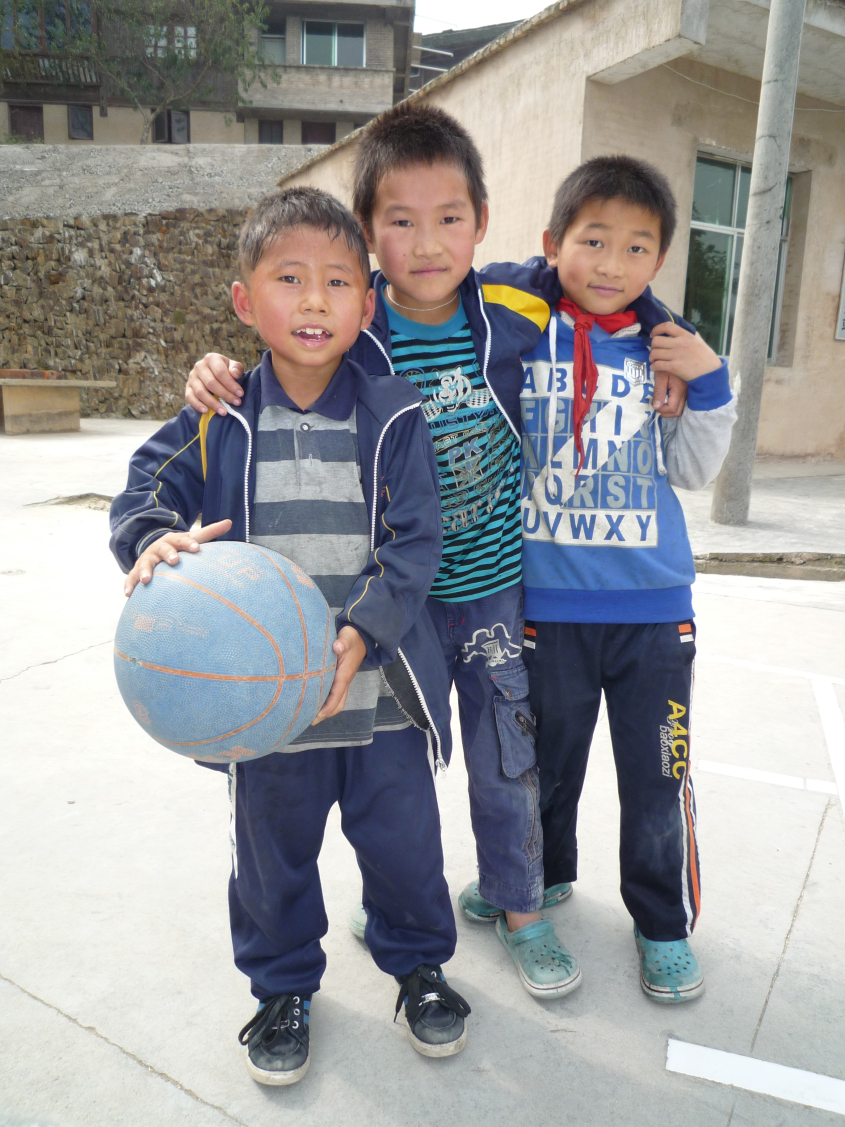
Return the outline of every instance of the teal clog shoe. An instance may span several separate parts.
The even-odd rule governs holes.
[[[480,895],[478,879],[467,885],[459,895],[458,900],[460,908],[464,916],[473,922],[492,923],[502,914],[502,910],[485,899]],[[561,902],[571,896],[573,888],[572,883],[560,883],[545,890],[542,908],[547,908]]]
[[[360,940],[364,940],[367,921],[367,917],[362,904],[358,903],[348,916],[348,925],[353,935]]]
[[[659,942],[646,939],[635,926],[634,932],[641,963],[641,987],[647,996],[660,1003],[675,1004],[690,1000],[701,994],[704,989],[703,974],[688,941],[684,939],[667,942]]]
[[[562,945],[550,920],[539,920],[510,933],[503,915],[496,920],[496,934],[513,959],[523,986],[534,997],[546,999],[561,997],[576,989],[581,983],[581,970],[574,956]]]

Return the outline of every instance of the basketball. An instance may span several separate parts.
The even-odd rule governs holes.
[[[327,603],[311,578],[294,563],[269,549],[232,541],[203,544],[198,553],[181,552],[178,565],[158,564],[148,585],[137,584],[121,615],[116,634],[114,662],[120,694],[135,719],[152,738],[177,753],[211,763],[257,759],[285,747],[310,725],[329,692],[334,674],[334,622]]]

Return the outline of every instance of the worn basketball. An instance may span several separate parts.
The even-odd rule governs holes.
[[[269,549],[232,541],[203,544],[197,554],[182,552],[177,566],[159,562],[148,585],[137,584],[121,615],[115,639],[115,671],[120,692],[133,717],[152,738],[175,752],[200,760],[226,762],[255,759],[283,748],[309,726],[327,695],[334,676],[334,622],[327,603],[311,578],[293,562]]]

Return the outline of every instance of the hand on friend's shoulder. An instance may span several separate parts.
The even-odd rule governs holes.
[[[654,327],[651,332],[651,343],[650,366],[653,373],[661,373],[676,377],[686,382],[692,381],[721,367],[722,360],[698,333],[692,333],[673,322],[665,322]]]
[[[241,404],[243,391],[238,381],[243,375],[244,367],[242,363],[230,359],[223,355],[211,352],[207,354],[195,364],[189,375],[185,391],[185,397],[187,404],[202,414],[212,409],[222,416],[227,413],[226,402],[236,407]]]

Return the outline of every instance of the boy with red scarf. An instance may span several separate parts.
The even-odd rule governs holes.
[[[548,265],[556,270],[563,294],[537,348],[523,357],[525,380],[521,398],[523,439],[523,574],[525,594],[525,662],[529,669],[531,706],[537,717],[546,887],[576,880],[576,816],[602,692],[605,696],[621,800],[621,893],[634,920],[643,991],[657,1002],[684,1002],[703,991],[703,977],[688,942],[699,912],[700,895],[693,787],[689,774],[690,693],[695,645],[691,589],[696,574],[681,507],[672,487],[700,490],[715,477],[726,454],[735,413],[726,365],[697,334],[674,322],[655,326],[648,341],[630,308],[661,268],[675,228],[675,201],[666,178],[646,163],[626,157],[599,157],[577,168],[558,189],[544,245]],[[658,418],[652,405],[654,373],[671,372],[689,382],[687,408],[679,418]]]

